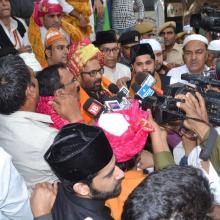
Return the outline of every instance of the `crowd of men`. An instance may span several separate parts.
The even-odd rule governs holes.
[[[218,70],[220,55],[220,39],[209,41],[206,37],[193,31],[177,33],[176,23],[172,21],[164,22],[157,31],[154,22],[144,20],[144,5],[142,0],[129,1],[119,0],[110,1],[46,0],[37,1],[28,8],[31,12],[28,17],[25,12],[19,13],[19,1],[0,0],[0,219],[27,220],[102,220],[193,219],[220,219],[220,140],[218,124],[218,105],[215,109],[217,124],[210,122],[210,113],[207,109],[207,91],[216,99],[220,90]],[[172,100],[172,110],[177,112],[171,116],[162,114],[162,105],[155,109],[155,100]],[[206,77],[210,81],[214,80],[215,84],[204,83],[201,90],[200,84],[180,78],[185,75],[197,77]],[[186,92],[172,92],[176,88],[184,88]],[[184,117],[175,118],[179,111]],[[164,121],[159,121],[156,115],[160,115]]]

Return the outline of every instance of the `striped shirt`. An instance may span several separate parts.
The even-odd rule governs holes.
[[[124,29],[132,27],[137,23],[137,19],[143,19],[144,17],[144,5],[142,1],[143,0],[113,0],[112,7],[112,21],[113,29]],[[134,10],[134,6],[136,10],[137,8],[138,16],[136,14]]]

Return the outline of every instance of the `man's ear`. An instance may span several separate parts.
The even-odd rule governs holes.
[[[29,85],[28,87],[27,85],[27,88],[25,92],[26,93],[26,97],[27,99],[31,99],[35,98],[36,94],[35,87],[33,85]]]
[[[184,54],[184,53],[183,51],[182,58],[184,63],[185,63]]]
[[[135,72],[134,69],[134,64],[131,64],[133,74]]]
[[[47,58],[51,58],[52,54],[51,56],[51,50],[47,49],[46,48],[45,53]]]
[[[58,89],[54,92],[54,96],[60,97],[58,96],[64,96],[65,92],[63,88],[59,88],[61,89]]]
[[[83,183],[79,182],[73,185],[73,187],[74,192],[75,192],[80,195],[82,196],[86,196],[86,197],[90,196],[90,190],[89,186]]]

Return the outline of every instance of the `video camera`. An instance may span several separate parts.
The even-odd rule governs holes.
[[[199,29],[200,27],[207,31],[215,32],[220,33],[220,10],[217,10],[213,8],[209,7],[203,7],[200,11],[200,13],[196,14],[192,14],[190,20],[190,25],[196,29]]]
[[[220,126],[220,93],[213,91],[205,91],[204,86],[208,84],[210,85],[214,85],[220,88],[220,81],[212,79],[208,77],[200,76],[196,76],[188,74],[184,74],[182,79],[192,82],[196,82],[196,88],[181,83],[177,83],[169,86],[164,96],[153,96],[147,97],[142,100],[141,106],[143,110],[150,108],[152,112],[154,118],[157,123],[161,125],[168,124],[177,121],[181,121],[185,119],[185,112],[181,111],[180,109],[176,107],[176,102],[184,102],[184,100],[180,100],[173,98],[179,94],[185,94],[189,92],[195,96],[195,92],[198,91],[204,97],[209,118],[209,122],[215,126]]]

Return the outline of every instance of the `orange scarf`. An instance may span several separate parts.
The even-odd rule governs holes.
[[[156,81],[156,84],[155,84],[157,88],[161,89],[161,80],[159,74],[156,72],[155,71],[154,77]],[[129,92],[130,96],[133,97],[135,96],[135,94],[134,90],[130,87]],[[135,81],[135,74],[133,74],[133,79],[132,77],[131,86]]]

